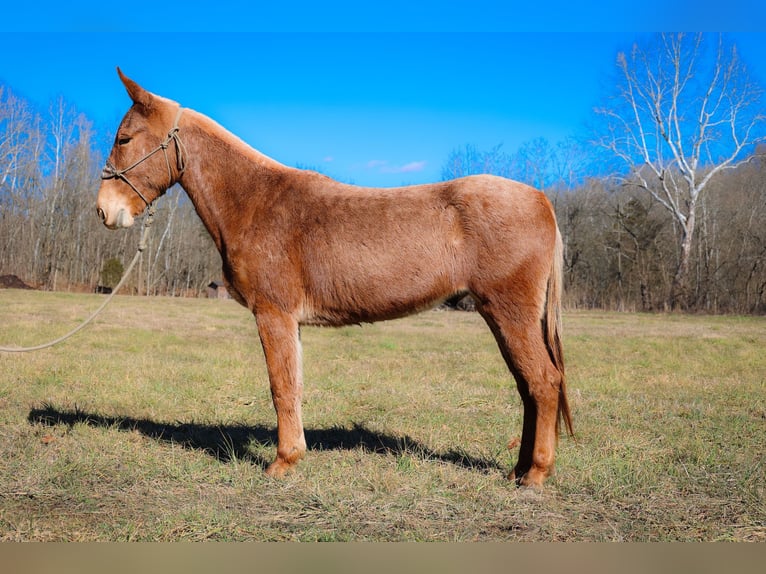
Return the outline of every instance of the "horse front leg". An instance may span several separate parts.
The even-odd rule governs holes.
[[[266,474],[277,477],[283,476],[305,455],[306,445],[302,420],[301,404],[303,387],[302,376],[302,360],[299,327],[297,321],[288,314],[280,312],[256,313],[259,334],[265,355],[273,403],[276,411],[277,419],[278,442],[276,459],[266,470]]]

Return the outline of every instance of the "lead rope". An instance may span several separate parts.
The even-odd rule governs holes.
[[[152,223],[154,214],[154,205],[150,204],[149,209],[143,223],[142,231],[138,247],[135,255],[125,271],[121,279],[117,285],[100,306],[86,320],[71,331],[64,335],[52,341],[40,345],[28,347],[0,347],[0,352],[13,353],[30,352],[49,348],[70,338],[94,320],[98,314],[102,311],[117,293],[126,281],[136,263],[145,249],[148,236],[149,229]]]

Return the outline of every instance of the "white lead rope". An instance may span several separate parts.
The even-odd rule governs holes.
[[[30,352],[48,348],[62,342],[71,337],[88,325],[107,305],[117,293],[122,286],[123,286],[146,246],[146,241],[154,213],[153,206],[150,206],[149,210],[143,224],[142,233],[138,248],[135,255],[125,271],[121,279],[117,285],[100,306],[83,322],[74,329],[66,334],[52,341],[40,345],[28,347],[4,347],[0,346],[0,352],[13,353]]]

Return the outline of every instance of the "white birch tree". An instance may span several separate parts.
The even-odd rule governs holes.
[[[617,57],[618,79],[614,93],[605,106],[595,111],[606,120],[596,142],[614,153],[629,168],[623,176],[625,184],[639,187],[669,212],[678,230],[677,266],[668,298],[668,306],[678,308],[685,304],[689,278],[689,265],[701,199],[711,180],[723,171],[732,169],[754,157],[753,152],[758,144],[766,140],[764,133],[765,121],[761,88],[751,80],[735,46],[729,45],[722,35],[658,34],[649,41],[634,45],[630,53],[620,52]]]

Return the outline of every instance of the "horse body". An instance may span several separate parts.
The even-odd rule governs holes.
[[[494,176],[473,176],[435,184],[382,189],[365,188],[339,183],[318,173],[290,168],[261,154],[202,114],[184,108],[181,117],[177,103],[152,95],[120,73],[134,104],[120,125],[108,165],[130,165],[163,139],[175,115],[178,138],[174,145],[166,144],[164,165],[158,154],[135,168],[135,175],[103,180],[98,199],[98,210],[107,227],[128,227],[150,202],[176,181],[185,189],[221,254],[225,281],[234,297],[254,313],[267,364],[278,429],[277,458],[267,471],[278,476],[290,469],[306,452],[301,413],[302,375],[299,325],[341,325],[395,318],[425,309],[458,292],[471,292],[517,382],[524,405],[524,424],[519,461],[512,475],[521,483],[539,487],[552,469],[559,416],[572,430],[565,392],[560,337],[561,240],[552,207],[543,194],[523,184]]]

